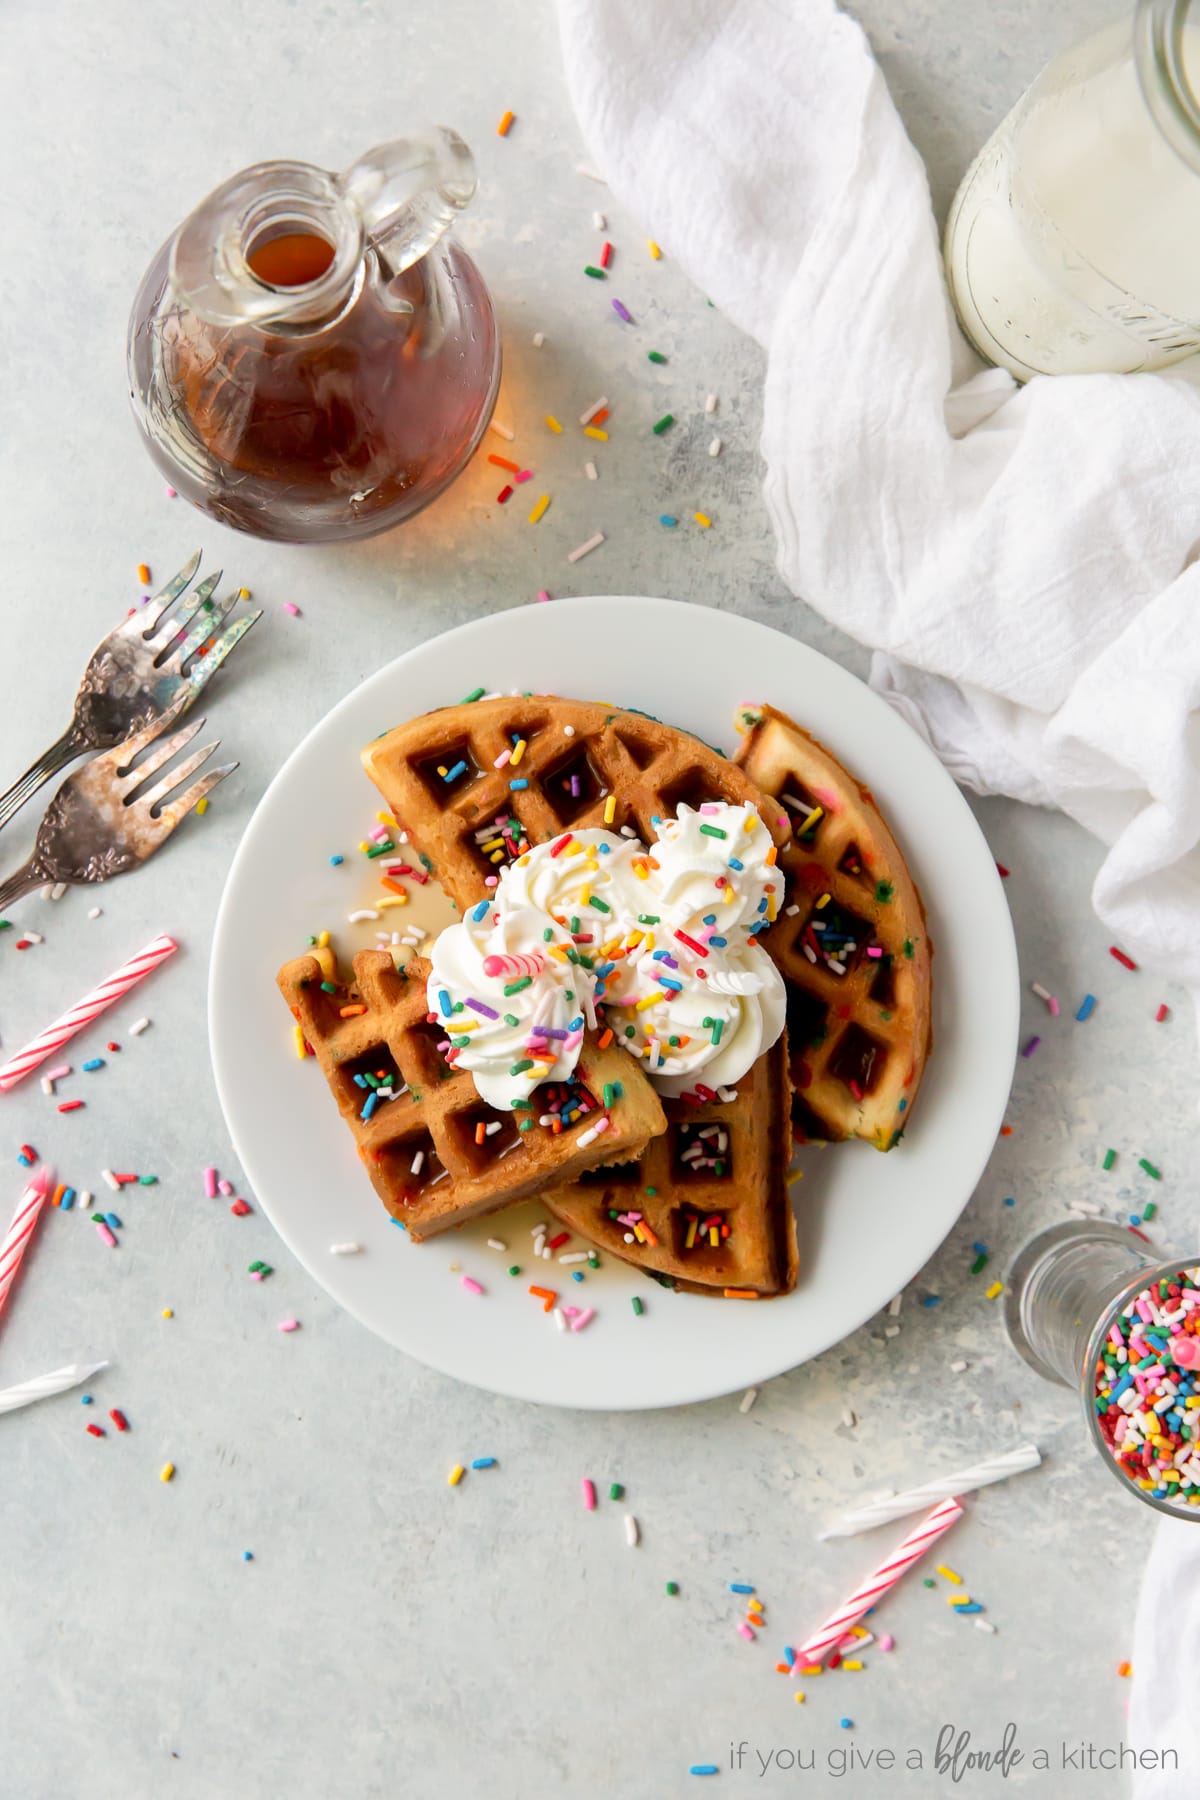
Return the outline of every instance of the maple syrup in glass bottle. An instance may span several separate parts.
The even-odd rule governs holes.
[[[129,321],[128,356],[134,414],[151,454],[170,483],[203,511],[233,527],[281,541],[338,541],[374,535],[411,517],[446,487],[467,463],[490,419],[499,382],[500,350],[494,308],[479,271],[446,229],[475,192],[474,162],[461,138],[441,128],[376,148],[339,176],[300,162],[261,163],[230,179],[196,209],[154,259],[141,284]]]

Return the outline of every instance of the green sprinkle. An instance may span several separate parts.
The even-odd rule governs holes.
[[[507,1014],[503,1015],[505,1023],[511,1027],[517,1027],[520,1022],[516,1015]]]
[[[988,1254],[982,1251],[976,1258],[972,1264],[970,1272],[974,1275],[980,1273],[987,1264],[989,1260]]]
[[[532,1129],[534,1121],[531,1119],[524,1119],[518,1122],[518,1129],[522,1131],[528,1131]]]
[[[508,1270],[509,1277],[518,1277],[521,1273],[521,1269],[519,1265],[511,1265]]]
[[[648,1186],[645,1190],[647,1197],[656,1197],[658,1192],[657,1188]]]
[[[894,887],[890,882],[881,881],[876,884],[875,893],[876,902],[889,903],[894,895]]]
[[[1144,1206],[1142,1216],[1144,1222],[1151,1222],[1155,1217],[1157,1213],[1157,1204],[1153,1201],[1148,1203]]]
[[[638,923],[650,925],[656,924],[660,922],[660,915],[641,914],[637,916]]]
[[[711,1043],[715,1047],[720,1044],[723,1027],[723,1021],[720,1019],[714,1019],[712,1023],[712,1030]]]
[[[912,959],[914,952],[914,941],[910,938],[906,938],[903,947],[903,953],[907,959]]]
[[[505,997],[510,997],[522,991],[532,985],[532,977],[526,976],[514,982],[506,985],[503,990]]]
[[[389,839],[370,848],[366,854],[369,859],[375,859],[384,854],[395,852],[395,845]]]
[[[674,416],[668,412],[652,428],[654,435],[661,435],[673,425],[674,421]]]
[[[611,1107],[614,1095],[613,1083],[605,1083],[603,1089],[603,1103],[606,1108]]]
[[[588,1255],[588,1264],[591,1269],[599,1269],[600,1265],[598,1257],[594,1251],[590,1251]]]
[[[307,940],[309,946],[315,946],[317,943],[317,939],[315,935],[309,934]]]
[[[157,1175],[145,1175],[139,1177],[139,1185],[146,1186],[156,1185],[158,1180]]]
[[[672,1048],[679,1048],[680,1040],[678,1036],[671,1036],[668,1040],[668,1045]]]
[[[615,1501],[620,1500],[624,1495],[625,1490],[622,1484],[614,1482],[610,1485],[609,1496],[610,1500]]]
[[[513,1100],[512,1105],[512,1110],[532,1110],[533,1104],[530,1100],[523,1098],[518,1098]]]
[[[1106,1152],[1101,1168],[1105,1171],[1111,1170],[1115,1163],[1117,1154],[1115,1149],[1109,1148]]]
[[[521,1058],[510,1069],[510,1076],[516,1076],[524,1072],[533,1066],[532,1058]]]
[[[552,928],[548,927],[543,932],[543,941],[549,943],[553,941],[554,933]]]
[[[336,984],[324,980],[320,985],[321,991],[328,993],[336,993],[337,989]]]
[[[464,697],[464,700],[459,704],[468,704],[476,702],[482,698],[486,690],[484,687],[478,687]]]
[[[588,276],[595,279],[603,280],[607,278],[605,271],[593,265],[585,265],[584,269],[584,273]]]
[[[421,863],[427,872],[431,874],[435,872],[435,865],[431,859],[424,853],[419,853],[418,859]]]
[[[643,1304],[639,1297],[635,1295],[631,1300],[632,1309],[635,1315],[642,1316],[644,1309]]]
[[[103,1213],[99,1213],[91,1215],[91,1221],[95,1223],[102,1224],[106,1223]]]
[[[470,1034],[462,1036],[457,1036],[451,1039],[452,1046],[456,1048],[463,1048],[469,1046],[471,1039]]]
[[[647,353],[648,359],[653,363],[661,365],[666,363],[668,359],[663,353],[656,351],[651,351]]]
[[[6,919],[0,919],[0,931],[7,930],[12,928],[12,922]],[[314,939],[310,939],[310,942],[314,942]]]
[[[606,914],[611,912],[611,908],[608,903],[597,897],[593,897],[588,904],[593,908]]]
[[[1142,1158],[1139,1162],[1138,1166],[1151,1178],[1157,1181],[1161,1179],[1161,1174],[1159,1170],[1146,1159]]]
[[[710,836],[721,839],[726,839],[728,834],[724,829],[713,826],[709,824],[702,824],[700,828],[701,834]]]
[[[627,1025],[624,1029],[624,1034],[627,1039],[632,1039],[636,1034],[635,1027],[631,1025]]]
[[[934,1580],[930,1578],[925,1578],[923,1585],[928,1589],[934,1588],[935,1584]]]
[[[676,1596],[679,1592],[679,1587],[677,1583],[673,1581],[667,1581],[665,1585],[665,1591],[668,1596]]]

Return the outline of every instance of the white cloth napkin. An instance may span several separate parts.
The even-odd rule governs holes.
[[[1004,372],[983,369],[958,332],[946,299],[925,173],[900,123],[861,29],[827,0],[558,0],[568,82],[593,157],[616,193],[710,298],[768,349],[762,448],[782,575],[796,593],[876,652],[871,681],[926,735],[956,778],[974,788],[1062,808],[1110,847],[1094,887],[1094,905],[1121,947],[1146,965],[1200,988],[1200,569],[1200,390],[1187,374],[1039,379],[1020,389]],[[1135,1664],[1134,1714],[1141,1742],[1180,1743],[1182,1769],[1195,1776],[1200,1750],[1162,1638],[1143,1624]],[[1200,1531],[1181,1526],[1160,1535],[1146,1590],[1143,1622],[1157,1595],[1200,1582]],[[1139,1776],[1138,1800],[1169,1792],[1154,1776]],[[1189,1691],[1200,1644],[1182,1658]]]

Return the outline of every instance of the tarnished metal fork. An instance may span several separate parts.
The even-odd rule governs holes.
[[[0,885],[0,914],[8,904],[45,885],[99,883],[141,864],[169,837],[184,816],[240,765],[235,761],[210,771],[182,792],[178,791],[218,747],[218,739],[191,753],[144,793],[137,792],[194,738],[206,721],[202,718],[163,738],[193,698],[182,692],[163,716],[120,746],[99,756],[64,781],[51,802],[39,828],[33,853],[25,865]],[[134,761],[152,744],[154,748],[140,763]]]
[[[222,572],[207,577],[176,607],[201,564],[199,551],[146,605],[135,610],[103,639],[92,654],[78,688],[70,727],[7,792],[0,796],[0,829],[43,783],[83,753],[122,745],[133,735],[177,706],[172,718],[183,712],[262,614],[258,609],[227,626],[223,625],[238,596],[216,603],[211,599]],[[213,642],[203,657],[196,654],[211,637]]]

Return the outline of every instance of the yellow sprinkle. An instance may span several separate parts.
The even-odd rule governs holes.
[[[546,512],[550,503],[550,495],[542,495],[528,516],[528,522],[534,524],[538,522]],[[515,762],[515,758],[511,760]]]
[[[464,1465],[455,1465],[450,1472],[448,1479],[448,1485],[455,1486],[460,1482],[464,1472]]]
[[[163,1309],[161,1316],[165,1319],[169,1319],[174,1316],[173,1309],[169,1308]]]
[[[643,863],[635,863],[633,866],[635,874],[639,879],[644,881],[648,879],[649,875],[649,868]]]
[[[330,935],[328,929],[322,931],[318,934],[317,943],[317,948],[328,948],[330,941]]]
[[[631,931],[626,940],[627,947],[631,949],[639,946],[643,941],[645,934],[637,931]]]
[[[706,529],[711,527],[713,521],[708,516],[700,512],[696,512],[693,516],[696,523]]]
[[[945,1565],[936,1565],[936,1573],[948,1580],[956,1586],[962,1586],[962,1577],[947,1566]]]
[[[852,1660],[843,1659],[840,1666],[844,1669],[850,1671],[863,1671],[864,1665],[861,1660]]]
[[[820,820],[824,815],[824,808],[818,805],[813,808],[800,825],[798,834],[802,835]]]
[[[601,428],[590,426],[584,428],[584,436],[599,441],[608,441],[609,437],[609,433]]]
[[[252,597],[250,589],[243,587],[238,591],[238,599],[242,601],[249,601]]]
[[[209,802],[206,796],[200,799],[197,803],[195,809],[197,816],[203,816],[207,811]]]
[[[546,425],[556,434],[562,434],[563,428],[561,424],[551,415],[546,415],[545,420]]]
[[[563,854],[567,856],[575,856],[583,854],[585,846],[577,840],[575,840],[567,846]]]
[[[498,864],[504,860],[504,850],[502,848],[495,851],[490,857],[491,863]]]
[[[752,834],[759,824],[758,815],[752,812],[746,815],[743,824],[743,828],[748,836]]]
[[[483,852],[489,853],[498,848],[503,849],[505,841],[502,836],[490,839],[480,846]]]
[[[516,767],[520,762],[527,746],[527,740],[519,738],[514,746],[510,760],[510,767]]]
[[[965,1605],[971,1604],[970,1596],[965,1593],[953,1596],[947,1598],[947,1604],[954,1609]]]
[[[635,1010],[641,1012],[653,1005],[663,1000],[666,996],[664,990],[658,990],[635,1003]]]
[[[160,1481],[165,1482],[171,1481],[175,1472],[175,1465],[169,1462],[165,1464],[160,1472]]]
[[[307,1054],[304,1032],[300,1025],[296,1024],[294,1028],[294,1040],[297,1058],[305,1061]]]
[[[804,1703],[806,1697],[804,1691],[797,1690],[794,1694],[794,1701],[799,1704]]]
[[[605,824],[610,824],[614,822],[616,802],[616,798],[615,794],[610,794],[605,801],[603,817]]]
[[[374,904],[378,910],[404,906],[409,903],[407,893],[398,895],[391,895],[377,899]]]
[[[859,1626],[855,1626],[850,1629],[849,1635],[859,1638],[864,1638],[870,1635],[867,1631],[865,1627]]]
[[[647,240],[649,252],[653,260],[660,260],[662,256],[662,252],[659,246],[653,239]],[[803,1695],[797,1697],[802,1699]]]
[[[773,923],[776,919],[778,915],[778,909],[774,894],[767,895],[768,903],[768,913],[767,911],[768,922]]]
[[[816,910],[822,910],[825,906],[829,904],[831,897],[830,893],[824,893],[818,900],[816,904]]]
[[[367,840],[362,840],[358,846],[359,850],[365,854],[367,852],[373,847]]]
[[[989,1299],[995,1299],[1003,1290],[1003,1282],[998,1280],[991,1285],[986,1291],[986,1297]]]
[[[806,1665],[801,1668],[801,1673],[806,1676],[820,1676],[824,1671],[822,1665]]]

